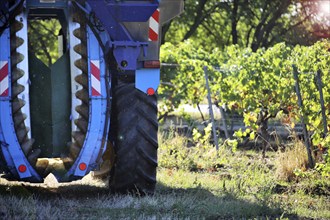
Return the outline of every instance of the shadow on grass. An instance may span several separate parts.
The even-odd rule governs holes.
[[[99,186],[80,184],[76,184],[74,183],[62,185],[60,184],[56,187],[47,187],[41,184],[33,184],[15,181],[12,185],[10,181],[9,184],[0,184],[0,195],[5,195],[21,197],[25,197],[36,196],[41,199],[65,198],[68,199],[72,198],[77,199],[91,198],[98,197],[101,195],[105,195],[110,194],[108,188]]]
[[[30,184],[19,182],[12,184],[0,184],[0,195],[23,199],[33,198],[39,202],[45,201],[50,202],[64,199],[77,201],[77,206],[81,206],[80,211],[87,215],[91,211],[101,217],[106,213],[112,213],[122,217],[129,214],[129,217],[138,218],[141,216],[153,216],[160,217],[198,219],[200,218],[211,219],[254,218],[259,218],[263,219],[268,218],[272,219],[284,217],[292,219],[298,219],[297,215],[284,215],[284,210],[282,210],[278,204],[274,204],[269,198],[263,198],[258,200],[249,198],[249,199],[242,198],[230,192],[220,192],[219,195],[215,195],[209,191],[201,187],[191,188],[173,188],[166,186],[161,183],[157,184],[155,195],[151,196],[142,197],[127,195],[117,195],[111,194],[106,186],[83,185],[75,183],[60,185],[55,188],[48,188],[35,184]],[[128,205],[121,208],[110,208],[91,207],[85,208],[82,202],[87,199],[95,201],[95,207],[100,199],[105,200],[110,200],[114,203],[126,203],[127,197],[130,197],[128,201],[134,201],[134,205]]]
[[[159,183],[156,192],[159,195],[171,195],[184,201],[190,201],[194,208],[190,210],[190,215],[198,217],[201,215],[207,219],[237,219],[235,218],[243,219],[247,218],[268,219],[282,218],[299,219],[297,215],[289,214],[285,214],[285,210],[281,209],[279,204],[272,202],[270,198],[248,199],[240,198],[232,192],[221,192],[220,195],[215,195],[211,192],[201,187],[191,188],[171,188]],[[181,202],[182,213],[181,213],[184,218],[184,210],[190,207],[184,207],[185,203]]]

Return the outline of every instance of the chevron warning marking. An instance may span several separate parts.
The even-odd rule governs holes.
[[[9,72],[8,61],[0,61],[0,97],[5,97],[9,96]]]
[[[149,22],[149,41],[158,41],[159,37],[159,23],[160,11],[158,8],[153,14],[150,19]]]
[[[92,92],[92,96],[101,96],[101,90],[100,73],[100,61],[98,60],[91,60],[90,67],[91,65],[91,82]]]

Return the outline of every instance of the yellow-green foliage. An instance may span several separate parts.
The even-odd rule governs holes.
[[[171,131],[166,138],[165,134],[161,134],[159,138],[160,147],[159,150],[159,166],[165,168],[173,168],[186,170],[193,171],[215,171],[226,163],[226,156],[224,156],[230,152],[228,150],[221,148],[218,152],[214,146],[207,141],[197,143],[196,146],[188,147],[188,138],[177,134],[173,131]],[[202,136],[199,138],[203,139],[206,137]]]
[[[57,19],[52,19],[48,20],[31,20],[29,24],[29,48],[30,52],[34,53],[42,62],[48,66],[50,66],[59,58],[58,49],[58,36],[61,26]]]
[[[248,136],[252,139],[260,137],[257,133],[261,124],[267,124],[270,118],[276,117],[278,113],[282,112],[285,123],[293,125],[303,116],[309,132],[313,134],[313,144],[323,149],[321,162],[317,168],[325,176],[330,169],[329,145],[323,137],[323,125],[320,110],[320,98],[319,91],[315,82],[315,76],[316,72],[322,73],[324,103],[330,103],[330,88],[328,82],[330,78],[330,49],[330,40],[323,40],[311,46],[299,46],[291,47],[282,42],[267,49],[260,49],[255,52],[248,48],[241,48],[236,45],[228,47],[224,50],[214,49],[211,53],[207,53],[202,49],[198,49],[189,41],[183,42],[178,45],[164,44],[162,48],[161,60],[166,63],[177,64],[172,68],[162,69],[167,75],[166,82],[171,82],[162,85],[158,91],[162,99],[162,109],[169,111],[176,108],[181,104],[197,105],[202,102],[206,95],[203,66],[207,66],[212,100],[217,100],[219,105],[223,105],[244,116],[244,123],[250,129],[243,132],[236,132],[237,139]],[[295,90],[295,82],[292,71],[297,68],[299,81],[304,107],[299,107]],[[326,106],[326,117],[329,122],[329,106]],[[235,144],[235,142],[227,141],[228,145]]]

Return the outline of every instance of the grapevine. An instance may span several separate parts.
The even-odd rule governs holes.
[[[330,142],[329,134],[323,134],[319,92],[315,80],[316,71],[321,71],[322,75],[324,100],[326,107],[327,122],[330,120],[330,85],[326,82],[330,82],[330,41],[321,41],[311,46],[289,46],[284,43],[280,43],[268,49],[260,49],[255,52],[246,48],[241,48],[236,45],[230,46],[222,50],[216,48],[210,53],[194,47],[192,43],[188,41],[175,45],[167,43],[163,45],[161,56],[162,62],[174,64],[175,68],[163,68],[166,77],[162,80],[171,83],[162,85],[159,90],[159,94],[163,98],[162,109],[173,110],[181,104],[190,104],[195,106],[201,102],[206,96],[205,80],[203,74],[203,67],[207,65],[213,100],[217,101],[219,105],[224,105],[244,116],[244,122],[248,130],[237,134],[240,136],[248,136],[252,139],[261,137],[264,141],[265,148],[270,137],[268,130],[268,121],[274,118],[280,118],[283,123],[291,127],[298,123],[301,115],[303,115],[316,150],[321,149],[323,161],[327,161],[325,170],[330,168],[328,150]],[[300,109],[297,103],[297,96],[294,89],[293,65],[297,66],[304,105],[303,109]]]

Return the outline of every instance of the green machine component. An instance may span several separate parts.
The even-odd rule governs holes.
[[[70,95],[71,91],[71,84],[69,59],[69,55],[65,54],[53,64],[50,68],[48,67],[34,55],[30,53],[29,58],[30,90],[31,131],[33,136],[31,137],[35,139],[35,145],[39,147],[42,150],[41,157],[60,157],[61,155],[66,153],[67,145],[71,140],[71,120],[70,116],[71,112],[71,99]]]

